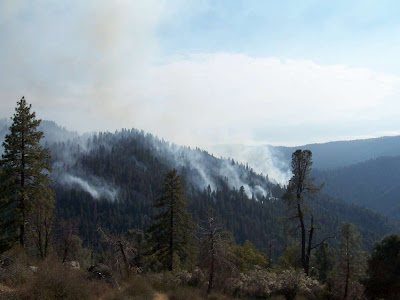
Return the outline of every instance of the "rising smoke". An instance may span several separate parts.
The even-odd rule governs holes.
[[[60,180],[60,183],[71,187],[79,188],[84,191],[90,194],[92,198],[97,200],[101,198],[105,198],[111,201],[115,200],[117,196],[117,190],[111,187],[101,179],[96,177],[90,176],[90,180],[86,180],[82,178],[68,174],[63,174]]]
[[[203,150],[180,146],[166,142],[143,132],[132,130],[130,134],[134,137],[145,141],[152,150],[155,156],[163,156],[168,162],[170,168],[185,169],[193,170],[187,174],[186,180],[200,190],[210,187],[212,191],[218,189],[221,177],[229,187],[237,189],[243,187],[246,195],[250,198],[254,197],[256,199],[260,196],[266,197],[271,196],[268,186],[268,182],[275,182],[282,185],[287,183],[290,174],[288,166],[274,149],[268,147],[220,146],[212,148],[215,153],[228,158],[217,158]],[[110,184],[103,178],[97,177],[84,171],[77,161],[77,157],[92,151],[97,151],[91,141],[97,138],[97,134],[78,135],[77,133],[70,133],[63,128],[59,127],[53,122],[44,122],[43,132],[48,137],[46,141],[52,148],[53,165],[52,180],[70,188],[80,189],[88,193],[95,199],[104,198],[114,202],[118,197],[118,188]],[[135,167],[146,171],[148,166],[133,155],[129,159],[134,163]],[[104,140],[101,146],[107,151],[111,151],[112,145]],[[118,143],[118,138],[124,137],[121,131],[114,136],[113,141]],[[235,164],[231,158],[235,158]],[[255,173],[264,174],[260,176]],[[244,165],[249,162],[249,166]]]
[[[267,175],[271,181],[282,185],[286,185],[291,176],[290,166],[289,163],[277,149],[267,145],[249,146],[235,144],[237,145],[214,145],[207,147],[215,154],[222,157],[230,157],[242,163],[248,163],[253,168],[255,172],[262,174]]]

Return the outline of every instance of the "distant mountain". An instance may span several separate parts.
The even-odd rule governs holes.
[[[334,169],[354,164],[379,157],[386,156],[396,156],[400,155],[400,136],[395,136],[391,137],[385,137],[347,141],[340,141],[317,144],[310,144],[302,146],[290,147],[271,147],[275,150],[281,153],[285,161],[291,161],[291,154],[298,149],[307,149],[312,151],[313,155],[313,167],[320,169]]]
[[[64,127],[59,126],[53,121],[43,120],[39,126],[39,130],[43,131],[45,134],[44,139],[41,141],[44,143],[48,142],[49,143],[59,142],[64,141],[71,140],[79,137],[79,134],[77,132],[69,131]],[[4,140],[5,135],[9,132],[9,128],[12,122],[11,119],[2,118],[4,119],[0,119],[0,141],[1,145]],[[0,154],[3,153],[3,149],[4,148],[0,147]]]
[[[341,199],[345,201],[371,208],[388,216],[394,217],[400,220],[400,155],[393,157],[381,157],[370,160],[345,167],[332,170],[324,170],[326,171],[314,170],[314,176],[320,181],[325,181],[325,192],[334,197]]]
[[[9,127],[11,124],[11,120],[3,118],[4,119],[0,119],[0,142],[2,143],[4,140],[5,135],[8,133]],[[2,153],[2,147],[0,147],[0,153]]]
[[[260,173],[269,174],[271,179],[281,184],[286,184],[291,175],[290,169],[291,157],[292,153],[299,149],[303,150],[306,149],[311,150],[313,154],[313,168],[323,170],[340,168],[383,156],[396,156],[400,155],[400,136],[384,137],[368,139],[347,141],[339,141],[290,147],[263,145],[250,146],[246,145],[227,144],[213,145],[208,147],[209,150],[219,156],[226,157],[230,157],[240,162],[252,165],[256,171]]]
[[[53,121],[51,121],[43,120],[39,126],[39,130],[43,131],[45,135],[43,141],[46,142],[52,143],[56,142],[60,142],[75,139],[79,137],[78,133],[74,131],[70,131],[65,128],[58,125]]]

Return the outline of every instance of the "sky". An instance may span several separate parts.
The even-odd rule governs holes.
[[[0,0],[0,117],[10,117],[18,100],[24,95],[39,118],[55,121],[68,129],[80,132],[97,131],[113,131],[123,128],[139,128],[178,144],[208,148],[215,144],[270,145],[297,145],[310,143],[391,135],[400,135],[400,17],[400,1],[235,1],[174,0],[164,1],[147,0],[121,1]]]

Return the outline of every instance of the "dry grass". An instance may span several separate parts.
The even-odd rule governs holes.
[[[90,299],[88,287],[85,283],[84,273],[79,270],[70,269],[62,265],[59,261],[54,258],[49,258],[40,264],[35,275],[26,285],[21,288],[20,293],[20,299],[38,299],[42,300],[59,299],[74,299],[79,300]]]
[[[154,290],[147,280],[142,277],[138,276],[133,276],[129,281],[125,282],[120,290],[116,291],[114,289],[114,293],[107,296],[106,299],[109,300],[152,300],[155,298],[156,294]]]

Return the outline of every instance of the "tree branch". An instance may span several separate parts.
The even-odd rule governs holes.
[[[323,243],[329,239],[334,238],[336,237],[334,236],[330,236],[324,239],[319,243],[316,245],[312,247],[311,246],[311,250],[312,250],[318,247],[323,244]]]

